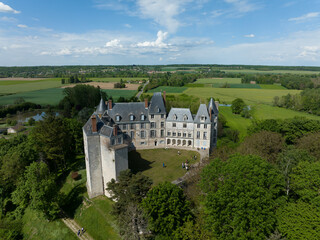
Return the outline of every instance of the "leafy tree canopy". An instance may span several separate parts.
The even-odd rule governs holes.
[[[237,114],[241,114],[246,105],[245,104],[243,100],[244,99],[238,98],[236,98],[236,99],[232,101],[232,107],[231,105],[232,113]]]
[[[206,195],[204,201],[208,227],[218,239],[264,239],[272,233],[276,224],[276,220],[275,211],[281,202],[281,198],[283,186],[283,181],[281,176],[275,167],[258,156],[251,156],[234,155],[224,162],[219,159],[214,159],[212,163],[205,167],[202,174],[201,187]]]

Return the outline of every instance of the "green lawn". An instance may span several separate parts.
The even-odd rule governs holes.
[[[61,81],[59,81],[55,79],[50,79],[52,80],[29,81],[24,81],[17,83],[19,81],[13,81],[13,83],[15,82],[18,84],[13,84],[0,85],[0,95],[5,94],[19,93],[45,89],[54,88],[56,88],[62,86]],[[7,82],[9,81],[5,81],[3,82]]]
[[[287,93],[294,94],[300,93],[300,90],[289,90],[267,89],[247,89],[225,88],[188,88],[184,93],[184,94],[197,96],[204,101],[210,97],[221,100],[219,102],[225,102],[230,103],[236,98],[241,98],[248,104],[255,104],[259,103],[272,104],[273,98],[276,96],[281,96],[289,94]]]
[[[60,220],[50,221],[50,222],[46,220],[42,213],[31,209],[27,208],[23,217],[23,226],[22,231],[25,239],[40,240],[46,239],[47,240],[56,240],[67,239],[74,240],[78,239],[76,235]]]
[[[201,79],[196,79],[198,80],[194,83],[209,83],[207,84],[214,83],[219,83],[224,84],[222,83],[237,84],[241,84],[241,78],[199,78]]]
[[[258,84],[240,84],[242,83],[236,84],[229,84],[228,82],[228,88],[242,88],[257,89],[261,89],[260,85]],[[226,84],[220,83],[216,83],[212,84],[212,87],[216,88],[220,88],[224,86]]]
[[[125,81],[133,81],[148,80],[148,77],[131,77],[133,78],[127,77],[113,77],[115,78],[107,77],[104,77],[100,78],[87,78],[94,81],[95,82],[120,82],[121,79]]]
[[[159,86],[159,87],[152,89],[148,91],[149,93],[160,92],[166,91],[166,93],[181,93],[188,89],[187,87],[177,87],[163,86]]]
[[[144,175],[149,176],[153,181],[155,185],[161,182],[167,181],[171,182],[183,176],[187,171],[181,166],[182,162],[186,162],[187,159],[191,165],[197,161],[192,158],[196,155],[198,161],[200,156],[197,152],[193,151],[179,150],[181,154],[178,155],[178,149],[150,149],[148,150],[141,150],[129,152],[129,167],[132,171],[136,173],[141,171]],[[163,169],[163,163],[167,166]]]

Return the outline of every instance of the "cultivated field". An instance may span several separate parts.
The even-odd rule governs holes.
[[[189,88],[183,87],[177,87],[163,86],[159,86],[159,87],[152,89],[148,91],[149,93],[160,92],[166,91],[166,93],[181,93],[188,89]]]
[[[121,78],[124,81],[137,81],[148,80],[148,78],[146,77],[139,77],[141,78],[136,77],[130,78],[126,77],[120,78],[122,77],[108,78],[104,77],[106,78],[87,78],[89,79],[96,82],[120,82]]]
[[[199,78],[201,79],[196,79],[198,80],[194,83],[202,83],[207,84],[205,83],[211,84],[209,83],[214,84],[214,83],[221,84],[227,83],[230,84],[241,84],[241,78]]]
[[[25,78],[19,77],[16,77],[12,78],[0,78],[0,82],[3,81],[32,81],[47,80],[51,80],[48,78]],[[57,78],[57,80],[60,80],[60,78]]]
[[[84,85],[88,85],[96,87],[100,86],[99,87],[102,89],[114,89],[114,83],[108,82],[89,82],[87,83],[83,83]],[[125,83],[126,87],[125,88],[117,89],[118,90],[137,90],[140,85],[138,84],[133,84]],[[79,85],[79,83],[77,84],[64,85],[60,88],[64,88],[73,87],[77,85]]]

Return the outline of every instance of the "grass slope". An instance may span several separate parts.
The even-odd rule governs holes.
[[[167,181],[171,182],[183,176],[187,172],[182,166],[182,162],[186,162],[187,159],[191,165],[197,161],[192,158],[196,155],[198,161],[200,157],[200,154],[194,151],[179,150],[181,154],[179,156],[177,149],[151,149],[147,150],[141,150],[129,152],[129,168],[135,173],[140,171],[145,175],[151,177],[155,185],[161,182]],[[167,166],[163,169],[163,163]]]
[[[51,221],[51,222],[47,221],[41,212],[36,211],[29,208],[27,208],[23,217],[23,227],[22,231],[25,239],[42,240],[44,239],[49,240],[56,240],[67,239],[74,240],[78,239],[76,235],[60,220]]]
[[[51,79],[51,80],[30,81],[23,81],[23,83],[16,84],[12,85],[12,84],[1,85],[0,90],[0,95],[7,94],[19,93],[32,91],[44,89],[54,88],[62,86],[61,81],[59,81],[55,79]]]

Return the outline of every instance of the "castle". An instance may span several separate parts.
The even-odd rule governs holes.
[[[87,188],[90,199],[103,194],[108,195],[105,189],[107,184],[112,178],[117,179],[121,171],[128,169],[128,151],[136,149],[165,148],[173,148],[191,150],[199,150],[204,151],[208,154],[215,147],[217,139],[218,107],[218,102],[214,102],[211,97],[208,106],[200,104],[196,115],[192,115],[190,109],[186,108],[171,108],[168,115],[165,106],[166,97],[165,93],[156,92],[152,97],[150,103],[146,98],[144,102],[114,103],[110,100],[106,104],[102,99],[94,112],[83,128],[83,132],[85,155],[87,178]]]

